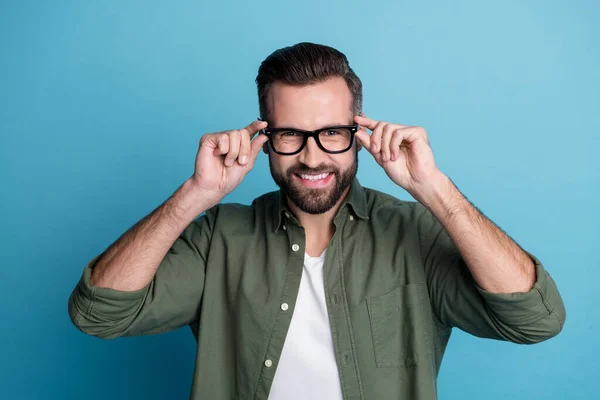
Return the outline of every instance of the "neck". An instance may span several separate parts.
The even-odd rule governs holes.
[[[342,203],[349,193],[350,187],[347,187],[336,204],[329,210],[322,214],[310,214],[301,210],[292,202],[288,198],[287,202],[290,209],[294,214],[305,231],[306,237],[306,251],[309,256],[319,256],[328,246],[335,231],[335,226],[333,220]]]

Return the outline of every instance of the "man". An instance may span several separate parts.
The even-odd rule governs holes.
[[[362,115],[362,85],[343,54],[328,46],[304,43],[274,51],[260,66],[257,81],[261,119],[242,128],[202,136],[193,174],[170,198],[89,263],[69,300],[69,314],[74,324],[85,333],[104,338],[163,333],[189,324],[198,342],[191,399],[436,399],[438,370],[453,326],[477,336],[526,344],[541,342],[560,333],[565,320],[565,309],[555,283],[536,257],[524,250],[470,204],[449,179],[436,166],[425,129],[374,120]],[[218,203],[237,186],[252,167],[261,149],[268,154],[271,173],[280,190],[256,198],[250,206]],[[360,185],[356,179],[359,149],[365,147],[391,180],[408,191],[418,201],[404,201]]]

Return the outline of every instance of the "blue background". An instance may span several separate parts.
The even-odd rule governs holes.
[[[438,165],[473,203],[525,248],[539,257],[556,281],[566,304],[567,322],[561,335],[533,347],[482,339],[454,330],[438,379],[441,399],[589,399],[600,393],[597,295],[599,222],[600,166],[596,156],[599,146],[600,5],[593,1],[370,1],[278,1],[180,1],[51,1],[2,1],[0,8],[0,178],[1,234],[0,281],[1,327],[0,399],[184,399],[189,395],[196,344],[188,328],[157,336],[105,341],[81,334],[69,321],[66,302],[86,263],[167,198],[192,174],[198,142],[203,133],[243,127],[259,115],[254,81],[260,62],[274,50],[303,40],[331,45],[345,53],[364,84],[364,110],[368,117],[426,128]],[[249,204],[254,197],[276,188],[268,172],[267,156],[260,154],[256,167],[226,200]],[[364,150],[360,156],[359,178],[362,184],[410,200],[410,196],[392,183]]]

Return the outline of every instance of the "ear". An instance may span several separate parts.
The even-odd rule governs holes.
[[[362,143],[355,135],[354,138],[355,144],[356,142],[357,149],[357,153],[363,148]],[[360,111],[359,116],[364,117],[364,113]],[[359,128],[360,130],[360,125]]]
[[[362,150],[363,147],[359,140],[356,140],[357,153],[358,152],[361,150]]]
[[[263,144],[262,149],[263,153],[268,155],[269,153],[269,141],[268,141]],[[257,120],[261,121],[265,121],[260,117],[258,117]]]
[[[355,136],[354,139],[357,151],[357,154],[363,147],[361,141]]]

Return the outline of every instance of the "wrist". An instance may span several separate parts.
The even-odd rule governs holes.
[[[173,197],[175,200],[176,207],[187,215],[195,218],[200,214],[210,208],[219,203],[222,197],[205,189],[200,187],[190,178],[183,183]]]
[[[451,180],[451,179],[441,172],[438,172],[420,189],[414,197],[433,213],[435,216],[440,216],[447,213],[458,206],[460,202],[460,193]]]

